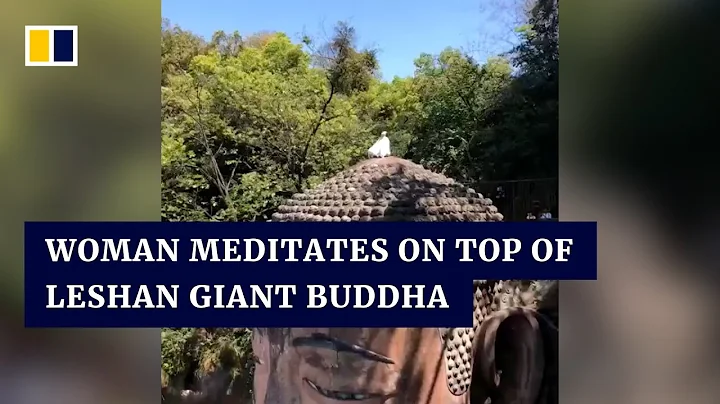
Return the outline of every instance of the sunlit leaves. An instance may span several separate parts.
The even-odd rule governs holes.
[[[236,43],[232,51],[219,49],[230,40],[237,42],[242,38],[217,33],[209,46],[186,63],[186,69],[169,75],[163,88],[163,203],[168,205],[163,216],[166,220],[183,220],[187,218],[225,221],[266,220],[282,199],[279,195],[299,189],[333,174],[365,155],[365,150],[377,135],[366,130],[351,96],[371,86],[377,65],[373,55],[353,49],[351,31],[346,26],[327,47],[336,53],[326,68],[311,68],[311,56],[282,33],[268,34],[256,39],[253,44]],[[181,212],[191,206],[185,217]],[[179,203],[183,208],[173,209]]]

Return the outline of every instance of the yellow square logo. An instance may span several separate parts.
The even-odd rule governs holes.
[[[78,26],[71,26],[60,25],[56,26],[25,26],[25,66],[70,66],[74,67],[78,66]]]

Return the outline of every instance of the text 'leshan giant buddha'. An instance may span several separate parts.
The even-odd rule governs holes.
[[[181,301],[179,296],[185,296],[185,301],[198,309],[234,309],[293,308],[293,297],[297,295],[298,285],[196,285],[185,291],[176,285],[47,285],[47,308],[91,308],[130,309],[177,308]],[[306,244],[304,239],[272,239],[264,240],[252,239],[190,239],[191,248],[187,262],[279,262],[281,255],[284,262],[384,262],[389,256],[386,239],[310,239]],[[305,308],[322,308],[326,307],[363,309],[368,307],[420,309],[449,308],[441,285],[403,285],[399,288],[391,285],[302,285],[307,288]],[[69,262],[78,260],[85,263],[100,262],[178,262],[180,255],[180,239],[138,239],[45,239],[51,262]],[[499,239],[456,239],[453,247],[461,252],[460,262],[472,262],[478,259],[484,262],[511,262],[522,247],[520,240],[513,238]],[[404,262],[444,262],[445,239],[420,239],[405,238],[397,247],[397,257]],[[532,257],[538,262],[564,262],[568,260],[573,239],[541,239],[534,240],[531,246]]]

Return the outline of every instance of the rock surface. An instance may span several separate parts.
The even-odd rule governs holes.
[[[542,348],[542,339],[547,343],[553,338],[542,337],[539,330],[557,330],[557,281],[475,280],[474,286],[473,328],[447,328],[438,330],[443,346],[445,378],[449,392],[458,399],[470,393],[471,384],[487,391],[480,393],[482,403],[491,390],[499,402],[532,402],[541,394],[547,397],[539,381],[543,374],[549,375],[543,358],[557,356],[553,351],[543,351],[552,345]],[[489,199],[441,174],[435,173],[407,160],[394,157],[385,157],[366,160],[334,176],[313,189],[295,195],[281,206],[271,220],[277,222],[365,222],[370,221],[475,222],[502,222],[503,217]],[[495,362],[496,352],[501,361],[508,350],[533,354],[534,360],[526,358],[516,363],[504,364],[509,380],[523,380],[522,388],[498,381],[502,371]],[[472,383],[473,371],[478,371],[478,365],[484,374],[477,376],[479,383]],[[501,331],[502,337],[504,349],[496,345],[496,334]],[[502,323],[508,323],[508,330],[500,329]],[[552,318],[554,325],[542,319]],[[546,313],[544,318],[536,310]]]
[[[327,180],[315,188],[295,195],[284,203],[272,217],[273,222],[297,221],[328,222],[395,221],[458,222],[473,222],[502,221],[503,217],[489,199],[441,174],[435,173],[407,160],[394,157],[385,157],[363,161]]]

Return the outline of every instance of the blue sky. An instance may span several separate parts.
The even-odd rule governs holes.
[[[216,29],[230,32],[237,30],[243,35],[264,31],[283,31],[295,40],[299,40],[304,32],[312,37],[330,33],[335,22],[345,20],[356,28],[359,47],[373,47],[380,50],[379,57],[383,78],[390,79],[396,75],[405,76],[414,74],[413,60],[423,52],[434,54],[449,46],[470,50],[481,59],[508,48],[512,35],[509,31],[505,11],[499,11],[498,4],[507,0],[442,0],[438,1],[418,0],[287,0],[283,1],[203,0],[162,0],[162,15],[173,23],[208,38]]]

